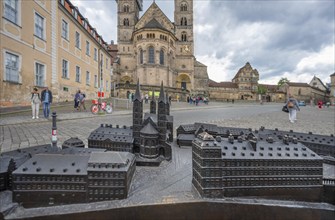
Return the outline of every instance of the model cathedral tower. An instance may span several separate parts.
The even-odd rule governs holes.
[[[168,103],[164,90],[163,83],[162,81],[160,91],[158,102],[158,114],[156,114],[156,103],[155,98],[153,93],[151,102],[150,103],[150,112],[144,114],[144,120],[143,117],[143,103],[141,98],[139,81],[138,80],[136,91],[134,98],[133,109],[133,128],[134,148],[139,150],[139,154],[137,158],[137,163],[141,165],[147,165],[151,163],[158,163],[165,159],[170,161],[172,157],[171,152],[171,146],[169,143],[173,137],[173,117],[167,114],[171,110],[167,109],[170,105],[166,104]]]

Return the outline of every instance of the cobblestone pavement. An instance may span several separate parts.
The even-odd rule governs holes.
[[[335,111],[334,107],[319,109],[315,107],[302,107],[300,112],[298,112],[298,121],[293,124],[289,123],[288,118],[288,114],[281,111],[281,104],[272,103],[261,106],[253,103],[241,103],[237,104],[219,103],[212,103],[208,105],[193,106],[186,103],[172,103],[172,107],[171,112],[174,117],[174,123],[175,129],[181,124],[188,124],[196,122],[212,123],[222,126],[258,129],[262,126],[271,129],[277,128],[281,130],[303,132],[312,132],[316,134],[324,134],[326,135],[335,134]],[[31,146],[47,144],[51,142],[51,119],[46,119],[42,118],[33,120],[27,115],[22,115],[12,116],[2,116],[0,121],[0,152],[3,152]],[[78,137],[87,145],[87,139],[90,133],[94,130],[102,123],[125,125],[130,126],[132,119],[132,115],[130,110],[118,110],[109,115],[97,116],[93,115],[89,112],[65,112],[59,114],[57,118],[58,140],[59,145],[64,141],[71,137]],[[145,104],[145,111],[148,111],[149,104]]]

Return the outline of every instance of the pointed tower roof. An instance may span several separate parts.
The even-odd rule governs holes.
[[[163,81],[161,83],[160,93],[159,97],[158,102],[161,102],[166,103],[166,97],[164,92]]]
[[[152,97],[151,101],[153,102],[157,101],[155,99],[155,91],[153,89],[152,93]]]
[[[134,100],[138,100],[141,101],[140,87],[139,80],[138,78],[136,90],[134,98]]]

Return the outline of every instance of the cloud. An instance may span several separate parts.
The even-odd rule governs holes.
[[[195,45],[195,55],[198,60],[208,66],[208,71],[210,78],[216,81],[231,81],[238,70],[248,62],[260,72],[260,83],[276,84],[281,77],[286,77],[293,81],[306,82],[311,80],[314,74],[326,83],[330,81],[329,75],[335,72],[334,67],[334,36],[335,4],[333,0],[314,1],[310,0],[289,1],[275,0],[268,1],[248,0],[235,1],[229,0],[220,1],[216,0],[194,0],[194,23]],[[117,17],[116,2],[108,0],[86,0],[72,0],[73,4],[78,6],[82,13],[103,37],[105,41],[117,40]],[[173,23],[174,20],[174,0],[156,0],[157,4]],[[153,1],[143,1],[144,9],[143,14]]]

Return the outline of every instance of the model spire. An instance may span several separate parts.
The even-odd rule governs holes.
[[[134,102],[136,100],[142,101],[140,91],[140,87],[139,80],[138,78],[136,90],[134,98]]]
[[[161,102],[166,103],[166,97],[164,92],[163,81],[161,83],[160,93],[159,97],[158,102]]]

